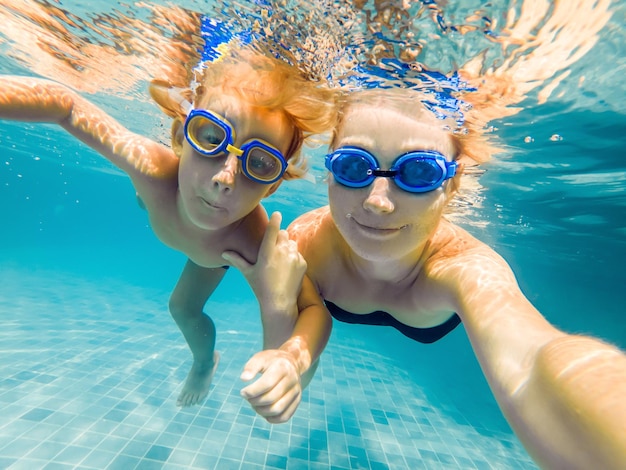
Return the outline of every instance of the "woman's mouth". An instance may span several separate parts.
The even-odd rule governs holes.
[[[399,232],[408,227],[409,226],[405,225],[398,227],[383,227],[368,225],[359,222],[352,217],[352,219],[359,228],[364,232],[371,235],[378,236],[386,236],[394,234]]]

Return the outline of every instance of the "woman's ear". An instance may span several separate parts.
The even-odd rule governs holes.
[[[152,98],[163,112],[170,117],[177,118],[181,116],[186,116],[191,105],[192,93],[189,88],[184,88],[176,87],[165,81],[161,80],[152,80],[149,86],[149,91]]]
[[[182,154],[184,141],[185,137],[184,136],[183,122],[177,117],[173,122],[171,128],[171,135],[172,148],[176,156],[180,158]]]
[[[462,161],[457,161],[457,167],[455,176],[452,178],[455,179],[459,178],[463,175],[465,168],[465,163]]]

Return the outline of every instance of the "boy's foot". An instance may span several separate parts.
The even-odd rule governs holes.
[[[214,351],[213,364],[202,364],[194,362],[185,382],[184,386],[177,400],[177,406],[186,407],[195,405],[200,403],[207,397],[212,380],[220,359],[219,353]]]

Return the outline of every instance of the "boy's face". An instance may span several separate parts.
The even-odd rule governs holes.
[[[261,199],[270,194],[277,188],[281,180],[272,184],[264,184],[250,180],[242,171],[240,159],[234,153],[222,153],[211,157],[196,152],[183,137],[181,159],[179,169],[179,189],[182,203],[187,214],[194,224],[204,229],[213,230],[221,228],[236,222],[251,212],[260,203]],[[234,146],[239,148],[250,139],[262,139],[278,149],[285,155],[292,139],[294,130],[287,117],[283,112],[252,106],[233,96],[222,95],[207,102],[206,108],[226,118],[233,125],[236,135]]]

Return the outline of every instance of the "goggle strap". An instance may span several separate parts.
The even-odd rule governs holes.
[[[456,161],[452,161],[450,162],[446,161],[445,163],[447,175],[446,174],[446,179],[454,177],[456,174],[457,168],[458,166]]]
[[[183,112],[184,112],[185,116],[189,115],[193,109],[193,105],[185,98],[181,92],[181,88],[171,86],[173,87],[168,88],[167,93],[172,100],[178,104]]]

